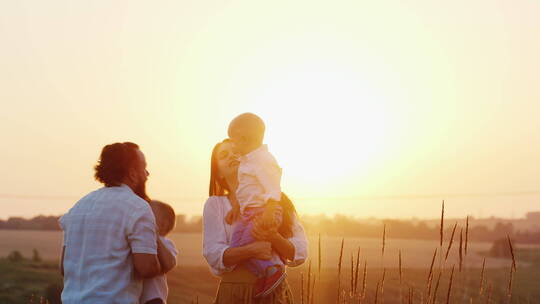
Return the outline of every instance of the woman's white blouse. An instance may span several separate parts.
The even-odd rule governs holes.
[[[225,222],[225,217],[231,208],[231,204],[226,196],[212,196],[205,202],[203,217],[203,228],[204,232],[203,239],[203,254],[209,265],[211,272],[215,275],[219,276],[234,269],[235,265],[226,268],[223,262],[223,254],[229,246],[233,229],[232,226]],[[303,227],[295,217],[292,229],[293,235],[289,240],[295,248],[295,256],[293,261],[288,261],[287,265],[292,267],[300,265],[307,259],[308,251],[308,245],[306,236]]]

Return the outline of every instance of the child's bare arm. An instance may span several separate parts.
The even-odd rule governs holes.
[[[161,265],[161,270],[162,274],[164,274],[176,267],[176,258],[165,246],[160,238],[158,236],[157,241],[157,254],[158,258]]]

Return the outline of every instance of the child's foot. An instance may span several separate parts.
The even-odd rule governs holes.
[[[266,277],[261,277],[263,278],[259,278],[255,283],[253,291],[253,297],[256,298],[261,297],[264,291]]]
[[[267,272],[267,276],[265,281],[262,293],[262,297],[266,296],[272,293],[281,283],[285,278],[286,274],[283,267],[279,265],[275,265],[268,268]]]

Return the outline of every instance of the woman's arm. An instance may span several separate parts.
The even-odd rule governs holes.
[[[248,259],[252,258],[264,260],[268,260],[271,259],[271,254],[272,246],[270,242],[259,241],[244,246],[231,248],[226,249],[223,253],[223,264],[227,267],[234,266]]]
[[[271,242],[273,248],[284,260],[288,261],[287,265],[295,267],[302,264],[307,258],[307,249],[308,245],[306,236],[303,228],[296,217],[293,220],[292,230],[293,234],[291,238],[285,238],[275,229],[269,230],[264,228],[262,221],[256,220],[253,231],[254,238],[258,240],[265,240]]]
[[[271,229],[265,229],[265,223],[261,218],[257,218],[254,224],[254,228],[252,233],[255,239],[263,241],[267,241],[271,243],[273,249],[285,260],[290,261],[294,260],[295,254],[295,247],[293,243],[287,239],[282,236],[275,228]]]
[[[211,270],[214,275],[220,275],[225,272],[231,271],[235,265],[250,258],[270,259],[271,255],[271,246],[269,242],[256,242],[241,247],[231,248],[228,241],[225,229],[226,227],[224,220],[227,211],[222,204],[229,204],[228,200],[224,202],[225,198],[219,197],[210,197],[206,202],[203,213],[203,254]]]

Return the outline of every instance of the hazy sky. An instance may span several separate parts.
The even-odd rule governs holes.
[[[441,198],[446,198],[448,215],[521,216],[528,210],[540,210],[540,17],[540,1],[356,1],[54,1],[0,1],[0,128],[1,132],[0,219],[13,215],[62,214],[81,196],[100,186],[93,180],[93,167],[103,145],[118,141],[135,141],[147,156],[150,171],[149,194],[173,204],[179,213],[200,214],[207,194],[210,151],[214,144],[225,137],[228,121],[241,112],[254,111],[267,122],[267,143],[283,168],[283,189],[293,197],[301,213],[344,213],[357,216],[400,217],[437,217]]]

